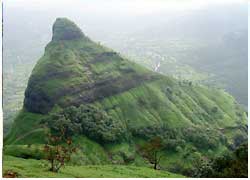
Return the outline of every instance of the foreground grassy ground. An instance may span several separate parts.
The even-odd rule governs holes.
[[[42,160],[24,159],[11,156],[6,156],[5,154],[3,164],[3,174],[9,170],[13,172],[16,172],[18,177],[59,177],[92,178],[99,178],[103,177],[110,178],[124,178],[129,177],[154,178],[163,177],[168,178],[183,177],[183,176],[171,173],[164,171],[156,170],[145,167],[128,166],[120,165],[109,165],[77,166],[67,166],[61,169],[59,173],[55,173],[48,171],[47,162]]]

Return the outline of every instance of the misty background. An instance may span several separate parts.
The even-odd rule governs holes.
[[[57,17],[67,17],[80,26],[85,34],[95,41],[115,50],[134,61],[160,73],[172,76],[180,80],[189,80],[195,83],[200,83],[224,89],[232,95],[247,109],[248,46],[248,10],[247,1],[235,0],[228,0],[200,2],[199,0],[181,0],[177,2],[173,0],[110,0],[104,1],[98,0],[50,1],[26,0],[3,1],[4,34],[3,39],[3,99],[4,121],[4,133],[7,132],[17,113],[22,107],[25,90],[29,76],[34,66],[43,53],[45,47],[52,37],[52,25]]]

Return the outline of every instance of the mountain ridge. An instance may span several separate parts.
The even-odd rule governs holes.
[[[46,48],[44,58],[58,58],[57,54],[53,52],[50,54],[51,46],[55,49],[64,50],[66,51],[63,57],[59,57],[62,64],[60,65],[53,62],[44,65],[44,69],[48,72],[38,76],[31,76],[28,87],[26,90],[25,95],[24,106],[32,112],[48,113],[51,109],[53,105],[53,99],[57,99],[64,95],[72,93],[73,94],[79,93],[83,90],[87,91],[98,86],[104,87],[104,95],[103,95],[96,91],[87,93],[83,98],[83,102],[90,102],[108,94],[107,90],[105,93],[105,81],[111,82],[116,85],[121,82],[126,82],[126,79],[121,76],[126,70],[132,72],[127,72],[127,75],[136,76],[130,79],[130,80],[136,79],[143,81],[151,78],[141,75],[133,74],[133,67],[126,67],[126,61],[113,51],[107,50],[99,45],[89,40],[75,24],[62,18],[56,20],[53,26],[53,35],[52,40]],[[39,83],[39,82],[44,83],[51,78],[58,79],[62,78],[62,77],[70,81],[78,77],[82,77],[79,88],[77,90],[74,86],[65,88],[60,92],[53,92],[53,95],[49,97],[45,91],[40,91],[36,89]],[[119,65],[117,72],[119,76],[114,76],[109,79],[98,79],[93,76],[102,76],[102,73],[90,67],[90,63],[95,65],[103,62],[108,64],[110,62],[105,60],[111,57]],[[70,69],[60,71],[59,67],[63,69],[65,65],[68,65]],[[112,89],[115,91],[122,91],[122,88],[116,87]],[[126,89],[134,86],[132,81],[129,86]],[[39,71],[36,65],[33,71]],[[81,45],[81,41],[84,41],[85,47]],[[95,52],[97,46],[100,52]],[[79,47],[75,47],[71,44],[79,45]],[[88,59],[85,58],[86,55],[91,57]],[[79,82],[72,82],[75,83],[79,85]],[[38,63],[43,64],[40,60]],[[74,35],[78,33],[78,37]],[[29,88],[35,84],[33,88]],[[42,100],[45,103],[41,103]],[[41,104],[36,104],[37,102]]]

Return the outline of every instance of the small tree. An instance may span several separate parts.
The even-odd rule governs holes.
[[[76,152],[76,148],[74,147],[72,147],[72,141],[70,138],[66,139],[64,137],[63,129],[62,132],[61,136],[54,136],[50,134],[48,136],[48,143],[44,146],[45,158],[49,161],[50,165],[50,169],[49,170],[53,172],[58,172],[60,168],[64,166],[65,164],[65,162],[69,161],[72,154],[72,153]]]
[[[156,170],[158,165],[159,165],[161,159],[163,155],[161,153],[162,148],[163,150],[163,146],[162,139],[159,137],[154,137],[147,143],[139,147],[139,150],[143,157],[147,159],[150,163],[154,165],[154,169]]]

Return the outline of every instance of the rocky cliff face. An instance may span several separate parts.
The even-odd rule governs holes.
[[[68,19],[62,18],[57,18],[57,19],[53,26],[53,34],[52,41],[69,40],[73,40],[80,39],[84,38],[84,35],[80,28],[78,28],[73,22],[66,20]]]

